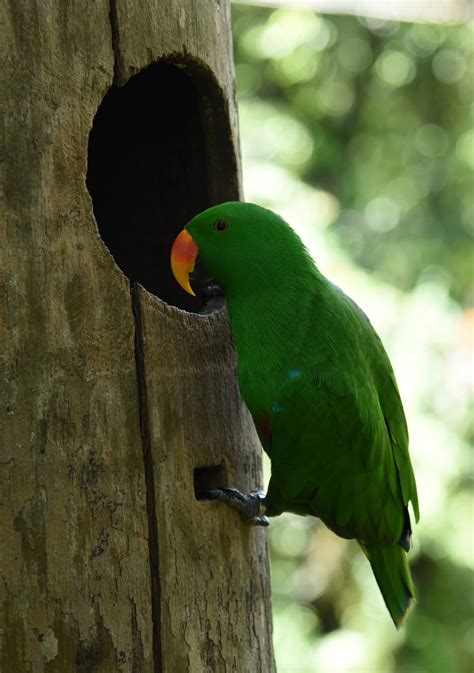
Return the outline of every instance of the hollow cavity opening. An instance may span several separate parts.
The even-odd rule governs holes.
[[[169,258],[171,245],[176,235],[195,214],[216,203],[238,198],[238,188],[233,147],[221,91],[210,74],[190,65],[183,67],[170,63],[157,62],[134,76],[122,87],[112,86],[104,98],[95,118],[89,139],[87,186],[92,198],[94,213],[102,239],[118,265],[132,282],[137,282],[168,303],[190,311],[201,311],[204,302],[187,294],[178,286],[171,272]]]
[[[195,498],[198,500],[206,499],[205,494],[212,490],[226,486],[227,482],[226,473],[224,465],[219,465],[196,468],[194,471],[194,486]]]

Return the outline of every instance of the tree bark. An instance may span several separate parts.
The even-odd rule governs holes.
[[[163,269],[169,254],[169,242],[194,211],[218,201],[239,197],[240,181],[228,3],[191,0],[105,0],[59,3],[0,1],[2,36],[0,91],[4,132],[0,157],[0,178],[2,183],[0,269],[1,276],[0,541],[0,673],[148,673],[273,672],[269,577],[264,531],[247,527],[227,508],[196,500],[195,488],[224,482],[245,489],[258,488],[261,476],[258,442],[251,421],[238,396],[232,339],[225,309],[205,316],[175,308],[130,280],[142,280],[136,261],[146,250],[137,246],[133,265],[125,254],[142,232],[126,226],[134,211],[151,223],[149,233]],[[96,196],[104,173],[89,171],[90,198],[86,185],[90,133],[98,107],[110,87],[119,95],[138,72],[157,61],[166,61],[194,86],[200,116],[180,132],[178,123],[163,158],[157,140],[150,160],[144,146],[141,167],[123,162],[119,190],[122,205],[108,216]],[[156,183],[168,185],[153,199],[157,212],[148,212],[130,184],[148,184],[147,164]],[[185,306],[164,277],[149,289]],[[183,150],[194,136],[197,122],[203,137],[189,156]],[[129,276],[123,274],[100,238],[94,213],[111,252]],[[115,252],[117,230],[126,243]],[[149,71],[159,82],[164,70]]]

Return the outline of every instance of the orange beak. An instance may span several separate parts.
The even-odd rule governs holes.
[[[191,295],[196,296],[190,285],[189,280],[189,274],[193,271],[198,253],[198,248],[191,236],[186,230],[182,230],[176,238],[171,249],[171,266],[174,277],[182,288]]]

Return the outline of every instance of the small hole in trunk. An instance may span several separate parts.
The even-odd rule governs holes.
[[[227,485],[226,472],[224,467],[221,463],[220,465],[197,468],[194,471],[194,486],[195,496],[197,500],[205,499],[204,494],[211,490],[223,487]]]

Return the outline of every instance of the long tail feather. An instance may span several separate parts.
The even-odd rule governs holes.
[[[376,547],[367,547],[359,540],[359,544],[370,562],[376,580],[392,619],[397,629],[401,627],[408,612],[415,599],[415,593],[406,553],[399,545]]]

